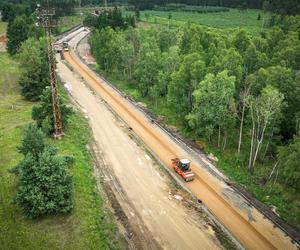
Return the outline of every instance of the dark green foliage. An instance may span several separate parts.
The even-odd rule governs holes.
[[[29,16],[33,11],[29,3],[25,3],[21,4],[19,3],[3,2],[0,7],[2,11],[2,20],[7,22],[12,21],[15,17],[20,16],[24,14],[27,16]]]
[[[235,89],[235,77],[229,76],[227,71],[224,71],[217,74],[218,75],[207,74],[204,80],[200,84],[199,88],[194,91],[193,95],[195,99],[194,104],[193,110],[187,117],[189,124],[197,134],[203,137],[207,136],[209,138],[213,135],[215,130],[219,129],[226,132],[233,123],[234,119],[233,115],[230,109],[234,101],[233,97]]]
[[[21,46],[22,43],[30,37],[40,38],[44,34],[41,28],[36,27],[36,13],[34,13],[36,9],[36,1],[29,0],[25,1],[18,0],[12,1],[7,0],[3,2],[0,6],[2,10],[3,18],[5,21],[9,21],[7,32],[8,41],[7,48],[8,52],[12,55],[16,54]],[[76,3],[76,1],[72,0],[50,0],[48,5],[56,7],[56,17],[66,14],[70,14],[72,13]],[[44,0],[39,2],[42,6],[48,2]],[[28,80],[24,79],[22,80],[26,82]],[[38,81],[37,77],[34,81]]]
[[[41,99],[40,104],[33,106],[32,113],[32,117],[36,122],[38,127],[42,129],[45,134],[50,135],[53,133],[54,129],[53,121],[52,100],[52,96],[50,87],[47,87],[43,92],[40,99]],[[66,129],[68,121],[69,116],[73,113],[71,108],[66,106],[64,100],[60,95],[59,98],[60,108],[62,116],[62,121],[63,129]]]
[[[248,33],[244,30],[240,30],[236,35],[233,42],[234,45],[241,54],[243,54],[250,45],[250,37]]]
[[[7,48],[8,51],[11,55],[16,54],[21,46],[22,42],[24,42],[28,37],[28,33],[29,29],[28,24],[28,18],[24,15],[20,16],[17,16],[13,21],[9,22],[7,30],[7,35],[8,39]]]
[[[198,6],[194,5],[178,4],[174,4],[170,3],[172,4],[167,4],[163,6],[156,6],[152,9],[159,11],[179,11],[190,12],[205,13],[224,12],[228,12],[229,10],[228,8],[215,6]]]
[[[31,101],[35,101],[39,100],[42,93],[46,86],[50,86],[49,77],[49,68],[46,47],[45,40],[36,40],[31,38],[24,42],[20,50],[19,57],[21,64],[22,69],[23,67],[23,72],[19,80],[19,83],[21,87],[21,93],[26,99]]]
[[[137,65],[134,73],[134,77],[136,80],[138,88],[142,96],[147,96],[151,87],[155,86],[154,85],[157,81],[158,72],[162,65],[161,59],[161,55],[158,47],[155,41],[146,41],[148,42],[142,44],[140,50],[139,54],[137,56]]]
[[[3,0],[2,4],[0,0],[0,10],[2,10],[3,17],[3,21],[9,21],[13,20],[16,16],[24,15],[29,16],[36,10],[37,4],[37,1],[33,0]],[[54,7],[56,10],[56,16],[71,15],[73,12],[77,4],[77,1],[73,0],[40,0],[38,3],[42,6],[49,4],[50,7]]]
[[[286,15],[293,15],[300,14],[300,4],[298,0],[284,0],[286,1],[278,0],[270,0],[270,10],[279,14],[283,16]]]
[[[300,138],[299,134],[294,137],[294,139],[288,145],[284,147],[280,147],[278,152],[280,163],[280,175],[282,179],[282,180],[285,184],[294,188],[299,191],[300,189],[300,170],[299,166],[300,160]]]
[[[205,63],[201,59],[200,55],[196,53],[186,55],[183,59],[183,62],[177,71],[173,72],[171,81],[168,87],[168,96],[167,96],[170,107],[184,123],[185,117],[192,110],[193,104],[193,93],[196,88],[202,77],[204,77],[204,73]],[[197,69],[201,69],[198,72]]]
[[[19,152],[24,155],[24,159],[18,164],[14,170],[14,172],[19,178],[19,183],[16,196],[15,201],[21,208],[24,214],[30,218],[35,218],[47,215],[65,214],[73,208],[73,202],[72,197],[73,189],[72,178],[68,173],[68,169],[74,162],[73,158],[69,157],[57,156],[57,149],[45,143],[45,136],[37,126],[30,124],[24,132],[21,146],[19,148]]]
[[[128,4],[132,5],[141,10],[147,9],[160,8],[163,10],[169,11],[171,7],[172,10],[177,9],[185,9],[192,10],[193,8],[197,10],[200,5],[199,9],[205,11],[205,7],[208,11],[211,9],[223,9],[227,12],[227,8],[221,8],[216,6],[228,7],[239,8],[253,8],[257,9],[262,8],[263,0],[229,0],[225,1],[211,0],[176,0],[171,1],[159,0],[142,0],[144,1],[136,0],[128,0]],[[296,2],[296,0],[290,0],[290,2]]]
[[[38,156],[38,158],[34,157],[31,153],[27,153],[24,158],[19,164],[17,168],[18,170],[19,184],[17,194],[15,198],[16,203],[21,206],[23,213],[30,218],[35,218],[47,215],[51,215],[64,214],[70,212],[73,207],[72,194],[73,185],[71,176],[68,173],[68,168],[71,162],[67,158],[56,155],[56,149],[46,146],[43,151]]]
[[[19,152],[23,154],[24,156],[28,154],[30,154],[35,158],[36,158],[43,152],[46,145],[45,144],[45,136],[41,129],[37,128],[38,127],[34,124],[29,124],[29,126],[25,129],[21,143],[21,144],[18,148]]]
[[[129,26],[135,26],[135,17],[133,16],[129,16],[123,17],[122,14],[121,10],[116,7],[112,10],[101,10],[98,14],[98,16],[88,15],[83,22],[85,26],[93,27],[99,29],[110,27],[114,29],[121,28],[121,29],[125,29]]]

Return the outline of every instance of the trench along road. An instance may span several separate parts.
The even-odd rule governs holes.
[[[228,187],[223,183],[212,176],[204,169],[200,165],[197,161],[193,161],[191,167],[195,175],[195,181],[186,184],[189,190],[199,199],[205,204],[214,215],[232,234],[246,249],[298,249],[285,234],[281,230],[277,228],[258,211],[254,207],[244,209],[231,200],[223,193]],[[165,165],[170,167],[170,159],[177,157],[194,159],[188,153],[178,145],[168,136],[156,127],[140,112],[131,104],[121,96],[85,65],[73,51],[64,51],[64,57],[73,68],[85,81],[91,89],[101,96],[114,111],[122,118]]]

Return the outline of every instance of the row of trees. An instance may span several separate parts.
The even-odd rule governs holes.
[[[2,20],[8,22],[7,36],[8,38],[7,51],[12,55],[16,54],[20,48],[21,44],[25,41],[30,37],[39,38],[43,36],[43,29],[36,26],[37,20],[37,14],[35,11],[37,7],[37,2],[32,0],[0,0],[0,8],[2,16]],[[68,15],[72,14],[77,1],[73,0],[49,0],[49,7],[54,7],[56,10],[56,16],[53,18],[58,18],[63,15]],[[40,1],[41,6],[48,4],[46,0]]]
[[[38,1],[34,0],[0,0],[0,9],[2,13],[2,20],[5,21],[9,21],[13,20],[16,16],[19,16],[24,14],[28,16],[32,14],[34,12],[37,7],[37,3],[38,3],[43,6],[49,4],[49,6],[54,7],[56,10],[56,15],[57,17],[65,15],[69,15],[73,14],[74,10],[74,8],[78,5],[78,1],[76,0],[42,0]]]
[[[285,169],[281,173],[287,172],[292,173],[299,170],[283,163],[284,159],[290,157],[282,152],[278,157],[278,147],[286,143],[294,137],[298,137],[300,112],[300,65],[298,56],[300,52],[299,39],[299,30],[294,30],[292,26],[274,27],[269,33],[262,36],[252,36],[243,30],[239,31],[231,39],[216,31],[211,31],[196,25],[188,25],[177,30],[162,28],[158,30],[138,29],[130,28],[124,31],[107,28],[95,31],[90,39],[91,49],[100,67],[107,72],[132,82],[143,98],[148,98],[155,106],[159,102],[166,104],[177,120],[177,123],[198,137],[204,138],[220,147],[221,151],[228,147],[236,147],[237,160],[252,172],[257,163],[272,162],[276,159],[280,159]],[[287,175],[281,174],[281,180],[299,188],[300,182],[299,175],[294,175],[295,182],[288,179]],[[285,22],[298,22],[294,27],[298,27],[300,19],[290,19]],[[295,139],[295,144],[300,140]]]
[[[23,154],[23,158],[13,171],[19,178],[19,181],[15,201],[21,208],[24,214],[30,218],[35,218],[48,215],[64,214],[70,212],[73,207],[73,183],[72,178],[69,172],[69,168],[74,164],[74,158],[67,156],[57,156],[58,150],[46,143],[46,136],[51,136],[53,133],[52,95],[49,80],[49,68],[45,40],[43,37],[38,40],[31,37],[23,42],[17,56],[19,60],[22,71],[19,81],[21,88],[21,93],[28,101],[40,101],[32,109],[32,117],[36,124],[31,124],[25,129],[22,142],[19,148],[19,152]],[[72,112],[71,108],[67,107],[63,98],[59,94],[59,99],[63,120],[63,128],[66,129],[68,119]]]
[[[282,15],[294,15],[300,13],[300,6],[299,1],[295,0],[288,0],[284,1],[278,0],[146,0],[142,1],[136,0],[128,0],[128,3],[132,5],[141,10],[148,9],[152,9],[156,5],[163,5],[173,3],[193,5],[208,6],[220,6],[238,8],[248,8],[261,9],[265,7],[263,6],[268,6],[269,10],[278,13]]]
[[[123,17],[121,10],[116,7],[112,10],[101,10],[97,16],[91,14],[86,17],[83,22],[84,25],[90,27],[95,27],[93,28],[101,29],[109,26],[113,28],[114,29],[118,28],[125,29],[130,26],[135,26],[135,17],[133,16],[129,16]]]
[[[51,215],[64,214],[70,212],[73,207],[73,183],[71,175],[69,173],[69,168],[74,164],[74,159],[70,157],[57,155],[58,151],[56,148],[47,144],[45,136],[41,130],[35,124],[30,124],[25,130],[21,144],[18,149],[19,151],[24,157],[12,171],[14,173],[19,177],[19,181],[15,201],[21,208],[24,214],[30,218],[35,218],[47,215]]]
[[[4,20],[9,21],[7,35],[9,40],[7,46],[8,52],[12,55],[17,54],[21,69],[21,75],[19,81],[21,89],[21,93],[28,101],[41,101],[32,107],[32,117],[36,124],[31,124],[25,129],[19,152],[23,154],[23,158],[13,170],[19,179],[15,201],[21,208],[24,214],[30,218],[35,218],[48,215],[64,214],[70,212],[73,207],[73,182],[69,170],[70,166],[74,163],[74,159],[67,156],[63,157],[58,155],[58,150],[46,143],[46,135],[50,137],[53,133],[53,123],[52,100],[49,78],[49,68],[46,43],[42,29],[36,27],[35,1],[6,1],[2,6]],[[63,127],[66,129],[68,119],[73,110],[66,106],[63,98],[59,96],[60,105],[63,119]],[[58,10],[63,9],[59,13],[69,13],[72,8],[72,1],[50,1],[50,4],[59,5]]]

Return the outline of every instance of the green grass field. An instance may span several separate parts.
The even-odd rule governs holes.
[[[214,28],[227,29],[236,29],[243,28],[251,32],[256,33],[261,31],[263,26],[263,19],[264,15],[266,21],[269,17],[269,14],[265,14],[260,10],[247,10],[242,12],[236,9],[230,9],[230,12],[206,13],[195,13],[178,11],[174,12],[160,11],[141,11],[141,19],[142,21],[154,24],[159,24],[175,26],[181,25],[187,23],[187,22],[199,24]],[[259,13],[261,17],[259,21],[258,19]],[[169,15],[171,15],[172,19],[169,19]],[[124,12],[127,14],[130,12]]]
[[[71,16],[65,16],[60,18],[59,23],[58,29],[58,33],[60,33],[64,32],[73,27],[79,24],[81,24],[84,18],[84,16],[81,16],[78,14]]]
[[[59,148],[61,154],[66,155],[72,155],[75,159],[75,164],[71,170],[74,180],[74,197],[75,207],[71,214],[64,216],[57,216],[49,217],[37,220],[28,220],[20,213],[20,209],[12,202],[16,191],[17,179],[14,175],[7,171],[14,167],[18,163],[22,156],[17,152],[17,147],[20,143],[23,131],[27,124],[31,123],[31,110],[33,103],[27,102],[20,96],[17,81],[19,75],[18,64],[5,53],[0,53],[0,175],[0,249],[7,249],[91,249],[100,249],[123,248],[125,243],[119,234],[110,213],[104,210],[103,203],[104,202],[98,193],[92,171],[93,162],[86,146],[90,139],[89,128],[86,120],[82,118],[80,114],[76,113],[71,117],[68,130],[66,132],[66,137],[61,141],[54,141],[49,138],[49,142]]]

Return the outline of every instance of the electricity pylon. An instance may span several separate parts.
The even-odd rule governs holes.
[[[56,69],[56,64],[55,57],[53,49],[51,33],[52,28],[56,27],[57,23],[53,18],[55,14],[55,9],[53,8],[50,9],[48,3],[45,9],[39,6],[38,7],[38,25],[45,29],[45,34],[47,43],[47,47],[49,66],[49,72],[51,88],[52,98],[53,124],[54,128],[54,135],[53,133],[55,139],[61,139],[64,135],[62,125],[62,118],[59,101],[57,87],[57,81],[55,69]]]

